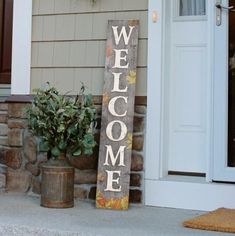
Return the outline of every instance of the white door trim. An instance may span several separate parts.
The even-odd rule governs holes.
[[[227,64],[228,60],[228,46],[229,42],[228,33],[228,11],[223,11],[221,25],[215,27],[215,51],[214,72],[215,78],[214,89],[215,93],[214,98],[214,134],[215,132],[214,139],[214,167],[213,180],[228,181],[235,182],[235,168],[227,166],[228,152],[228,89],[228,77],[229,69]],[[230,2],[227,0],[222,0],[221,3],[226,6]]]
[[[32,0],[14,0],[13,23],[13,30],[12,53],[12,67],[11,90],[11,94],[15,95],[16,94],[30,94],[30,77],[31,55],[31,46],[32,12]]]
[[[146,191],[149,195],[146,195],[146,204],[152,206],[166,207],[187,209],[194,210],[210,211],[222,207],[231,208],[235,208],[235,204],[234,199],[235,190],[234,185],[218,183],[212,183],[202,182],[200,183],[187,181],[163,180],[155,181],[149,180],[145,182],[146,186]]]
[[[148,99],[147,104],[147,121],[146,146],[146,151],[145,170],[146,168],[145,176],[147,180],[155,180],[159,179],[160,175],[161,145],[161,116],[162,106],[161,102],[162,92],[162,62],[163,54],[162,50],[163,40],[163,18],[162,14],[163,0],[149,0],[148,30],[148,66],[147,95]],[[158,14],[157,15],[157,20],[155,23],[152,18],[154,13]]]
[[[216,105],[214,102],[214,57],[215,59],[214,52],[215,49],[214,44],[214,28],[216,27],[215,20],[215,0],[207,0],[208,21],[208,27],[207,25],[208,31],[207,30],[208,34],[207,33],[208,41],[207,39],[208,45],[208,56],[207,60],[208,68],[207,75],[209,79],[210,83],[208,85],[210,88],[210,102],[208,105],[208,112],[210,113],[208,117],[209,118],[207,121],[209,125],[208,126],[208,134],[209,132],[208,139],[209,137],[208,143],[211,145],[208,145],[207,155],[208,157],[206,161],[206,180],[207,182],[211,182],[213,177],[214,155],[214,118],[215,120],[214,113],[214,106]],[[214,6],[214,11],[209,11],[208,9],[213,9]]]
[[[170,191],[171,185],[168,181],[161,179],[164,175],[164,167],[162,155],[162,150],[164,118],[163,115],[163,80],[164,76],[163,74],[164,50],[163,52],[164,44],[164,0],[149,0],[148,31],[148,78],[147,91],[148,101],[146,141],[145,164],[145,205],[166,206],[193,209],[208,210],[202,201],[196,205],[192,203],[192,205],[177,204],[173,199],[174,198],[174,193]],[[213,36],[214,34],[214,25],[215,15],[214,11],[207,11],[208,16],[208,55],[208,62],[207,75],[209,79],[207,85],[212,90],[209,94],[208,110],[209,114],[207,119],[208,124],[209,140],[206,170],[206,180],[207,184],[203,183],[191,183],[188,185],[188,181],[174,181],[173,183],[178,187],[178,191],[184,193],[189,189],[188,186],[197,187],[196,188],[199,195],[204,191],[209,194],[212,189],[214,193],[219,193],[214,195],[220,197],[219,195],[222,189],[227,192],[230,192],[232,188],[228,185],[224,185],[211,183],[213,171],[213,128],[214,124],[213,111],[213,80],[214,46]],[[218,198],[212,197],[213,198],[205,197],[203,201],[208,201],[212,202],[209,206],[218,206],[220,202]],[[215,1],[207,0],[207,9],[213,9]],[[152,15],[156,10],[158,18],[156,23],[153,22]],[[186,195],[184,196],[189,198],[184,202],[189,202],[192,196]],[[225,203],[230,201],[223,195]],[[163,200],[165,196],[168,200],[167,201]],[[168,199],[172,197],[172,201]],[[159,192],[162,197],[159,197]],[[196,199],[196,194],[194,198]]]

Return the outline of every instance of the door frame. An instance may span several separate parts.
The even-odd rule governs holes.
[[[32,0],[14,0],[13,11],[13,27],[12,50],[12,64],[11,87],[11,95],[19,95],[30,94],[30,79],[31,57],[31,47],[32,23]]]
[[[147,94],[148,98],[147,125],[147,131],[146,135],[147,140],[146,147],[146,179],[158,179],[164,176],[166,172],[163,157],[163,149],[164,115],[164,62],[164,39],[165,35],[164,28],[165,21],[163,16],[164,16],[165,7],[164,0],[149,0],[148,31],[149,32],[148,39],[148,75]],[[213,131],[213,62],[214,55],[213,50],[214,46],[213,37],[214,32],[211,21],[214,17],[214,13],[208,11],[208,36],[207,50],[208,60],[207,73],[210,83],[208,85],[210,89],[210,101],[209,118],[208,122],[209,126],[210,140],[209,139],[210,144],[208,150],[207,171],[207,180],[208,182],[212,180],[212,152],[213,147],[212,143]],[[157,22],[153,22],[152,15],[157,11],[158,18]],[[207,8],[212,7],[213,3],[207,0]]]
[[[213,180],[228,181],[235,182],[234,171],[234,167],[230,167],[225,165],[228,157],[228,106],[228,86],[227,88],[228,80],[228,66],[221,69],[215,68],[215,78],[214,89],[216,94],[220,94],[220,96],[215,96],[214,101],[215,101],[214,112],[214,130],[216,135],[214,135],[214,148],[215,152],[214,159],[214,169]],[[214,65],[218,65],[223,63],[223,61],[228,61],[228,44],[228,34],[225,40],[219,40],[218,38],[222,34],[226,34],[228,29],[227,27],[223,26],[227,19],[227,13],[223,10],[222,18],[222,22],[221,26],[217,26],[217,30],[215,32],[215,44],[216,52]],[[223,0],[220,4],[224,5],[228,4],[229,0]],[[226,54],[222,53],[226,50]],[[220,104],[217,107],[216,104]],[[220,144],[221,148],[218,148]]]
[[[148,99],[146,139],[145,154],[145,204],[149,205],[190,209],[205,210],[211,210],[218,207],[235,207],[235,203],[231,197],[235,192],[235,188],[231,185],[219,183],[212,183],[213,169],[213,148],[214,121],[215,117],[213,116],[214,112],[214,86],[213,82],[214,74],[214,27],[215,11],[208,11],[214,7],[215,1],[207,0],[208,34],[207,35],[207,70],[209,95],[208,100],[208,130],[209,136],[207,152],[206,169],[206,178],[199,179],[191,178],[185,178],[182,180],[163,178],[167,175],[166,161],[163,157],[164,129],[164,42],[164,27],[165,23],[164,16],[165,7],[164,0],[149,0],[148,27],[148,72],[147,93]]]

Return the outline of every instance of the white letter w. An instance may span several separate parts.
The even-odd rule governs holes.
[[[114,35],[114,37],[116,45],[118,45],[120,41],[122,36],[123,36],[125,44],[126,45],[128,44],[133,28],[135,28],[135,26],[129,26],[130,29],[128,37],[127,34],[125,26],[123,26],[119,35],[118,34],[118,30],[117,32],[118,26],[112,26],[113,31]]]

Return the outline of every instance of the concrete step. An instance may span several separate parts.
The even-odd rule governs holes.
[[[36,197],[20,194],[6,193],[0,195],[0,235],[3,236],[73,236],[131,236],[206,236],[231,236],[231,234],[213,232],[189,229],[182,226],[182,222],[187,219],[194,217],[202,213],[197,211],[181,210],[162,208],[131,205],[129,211],[117,211],[96,209],[93,203],[89,202],[75,201],[75,208],[63,209],[52,209],[40,207],[40,199]]]

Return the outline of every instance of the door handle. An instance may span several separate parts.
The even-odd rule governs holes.
[[[221,3],[216,3],[215,5],[217,8],[223,10],[221,9],[230,10],[234,9],[234,6],[229,6],[229,7],[219,4]]]
[[[221,4],[221,0],[217,0],[215,5],[216,9],[216,25],[219,26],[222,24],[222,10],[225,10],[235,12],[234,7],[235,6],[225,6]]]

